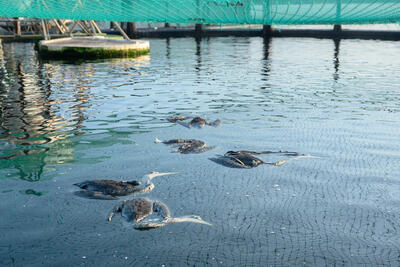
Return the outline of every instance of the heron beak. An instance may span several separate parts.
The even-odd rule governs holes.
[[[177,174],[180,172],[167,172],[165,173],[159,173],[154,176],[156,177],[157,176],[161,176],[173,174]]]
[[[211,226],[214,226],[212,224],[208,222],[201,219],[200,219],[196,222],[203,224]]]
[[[146,175],[151,179],[153,179],[155,177],[167,175],[173,174],[177,174],[180,172],[171,172],[161,173],[157,172],[153,172],[149,174]]]

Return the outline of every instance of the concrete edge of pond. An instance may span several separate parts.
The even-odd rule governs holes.
[[[109,38],[102,36],[93,36],[89,37],[72,37],[49,40],[43,40],[39,42],[38,49],[40,56],[47,59],[89,59],[112,58],[118,58],[137,57],[149,53],[150,49],[149,41],[141,40],[126,40],[113,38]]]

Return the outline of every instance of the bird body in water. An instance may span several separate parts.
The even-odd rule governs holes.
[[[210,160],[220,164],[228,167],[239,168],[251,168],[256,167],[262,164],[266,164],[275,166],[279,166],[285,163],[290,160],[294,160],[303,157],[310,157],[312,156],[296,153],[298,152],[278,151],[260,151],[262,152],[242,150],[240,151],[228,151],[222,156],[218,158],[211,158]],[[266,162],[253,155],[255,154],[278,154],[282,156],[293,156],[294,158],[286,160],[283,160],[275,162]]]
[[[224,157],[228,160],[232,161],[233,164],[239,167],[244,168],[249,168],[256,167],[261,164],[265,163],[265,162],[258,158],[248,153],[244,153],[240,151],[229,151],[224,154]]]
[[[201,128],[207,125],[215,127],[219,126],[221,123],[222,122],[218,119],[212,122],[209,122],[204,119],[200,117],[192,117],[180,116],[176,115],[176,116],[169,117],[166,119],[170,122],[177,123],[185,127],[190,128],[194,127],[199,128]],[[188,120],[191,119],[189,122],[185,122],[185,120]]]
[[[157,201],[153,201],[147,198],[137,198],[135,199],[122,201],[120,204],[116,205],[110,213],[108,217],[108,221],[111,221],[113,217],[116,213],[120,213],[127,221],[133,223],[134,228],[140,230],[147,230],[157,228],[169,224],[180,222],[192,222],[204,224],[211,225],[211,224],[203,220],[198,216],[192,215],[180,217],[171,217],[171,214],[168,208],[163,202]],[[157,217],[151,219],[147,218],[151,215],[155,215]]]
[[[215,148],[217,146],[213,146],[207,147],[204,141],[193,139],[174,139],[162,141],[157,138],[155,138],[155,143],[163,143],[169,145],[174,145],[178,146],[176,150],[172,151],[174,152],[178,152],[184,154],[188,154],[190,153],[197,154],[205,152]]]
[[[176,174],[176,172],[161,173],[159,172],[153,172],[149,174],[146,174],[143,178],[145,182],[144,186],[139,186],[143,183],[136,181],[126,181],[104,180],[90,180],[79,183],[73,184],[84,190],[76,192],[75,191],[75,195],[88,198],[99,199],[111,200],[118,199],[118,196],[125,196],[134,193],[143,193],[148,192],[154,189],[154,184],[152,183],[152,179],[158,176],[162,176],[172,174]]]

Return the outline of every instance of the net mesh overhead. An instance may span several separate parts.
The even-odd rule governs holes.
[[[0,17],[22,17],[33,18],[116,21],[155,22],[186,23],[249,24],[354,24],[381,23],[391,23],[400,21],[400,0],[0,0]]]

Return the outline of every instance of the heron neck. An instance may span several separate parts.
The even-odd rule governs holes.
[[[138,188],[136,192],[139,193],[143,193],[151,191],[154,189],[154,185],[151,181],[151,179],[149,179],[146,183],[144,187],[142,188]]]

